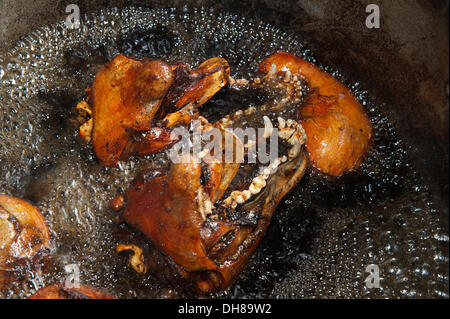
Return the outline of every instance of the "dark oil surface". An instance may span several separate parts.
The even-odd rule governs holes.
[[[77,264],[81,272],[81,282],[105,289],[119,297],[128,298],[138,297],[147,298],[180,297],[168,284],[159,280],[157,274],[139,275],[127,265],[127,256],[115,253],[118,242],[133,242],[145,248],[150,245],[144,237],[117,223],[117,214],[107,208],[111,199],[128,188],[132,180],[142,171],[148,168],[165,166],[167,161],[164,153],[144,158],[134,158],[116,168],[109,169],[99,166],[91,147],[78,137],[75,107],[101,66],[120,52],[139,57],[153,57],[171,62],[182,61],[194,67],[209,57],[222,56],[228,60],[234,77],[252,78],[259,62],[269,54],[277,50],[289,51],[320,65],[308,48],[308,44],[285,34],[274,27],[238,16],[204,10],[151,10],[130,8],[121,10],[110,9],[84,16],[79,29],[69,30],[61,23],[39,29],[22,40],[5,56],[0,58],[0,193],[6,193],[26,199],[40,208],[49,224],[54,245],[50,259],[41,274],[30,278],[24,287],[19,285],[0,293],[0,297],[27,297],[39,287],[66,279],[65,264]],[[428,191],[417,178],[408,158],[408,148],[397,135],[388,114],[384,114],[362,79],[343,79],[338,70],[341,66],[321,66],[350,86],[367,110],[375,129],[373,145],[367,159],[358,171],[337,179],[329,179],[311,170],[280,204],[264,237],[249,264],[232,287],[216,297],[340,298],[345,297],[448,297],[448,230],[430,201]],[[221,92],[205,108],[247,108],[247,100]],[[380,271],[380,289],[368,289],[365,284],[366,266],[376,264]]]

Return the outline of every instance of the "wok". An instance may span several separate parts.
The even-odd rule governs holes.
[[[101,1],[79,0],[81,18],[107,30],[114,29],[106,22],[111,15],[118,17],[132,6],[139,8],[132,12],[154,12],[159,8],[176,8],[162,13],[178,15],[195,13],[230,28],[222,31],[236,32],[226,21],[236,21],[252,29],[263,24],[276,45],[264,47],[269,51],[284,43],[346,82],[363,102],[379,134],[368,166],[335,182],[310,173],[279,206],[271,225],[248,266],[231,289],[217,297],[341,298],[385,298],[412,297],[425,298],[448,297],[448,177],[449,133],[448,0],[410,1],[379,1],[381,24],[379,29],[366,27],[366,6],[374,1],[358,0],[347,1],[327,0],[272,1],[268,0],[211,1],[207,0],[179,1]],[[80,37],[87,40],[80,44],[61,29],[67,3],[60,1],[0,0],[0,46],[1,106],[0,126],[3,130],[0,152],[0,193],[9,193],[29,200],[45,212],[57,241],[56,258],[46,269],[46,274],[33,280],[34,286],[4,292],[1,297],[26,297],[39,286],[63,280],[66,275],[63,268],[67,264],[79,264],[82,282],[107,289],[119,297],[179,297],[176,292],[159,284],[157,278],[141,279],[110,249],[111,243],[130,230],[114,224],[114,216],[96,196],[112,196],[132,180],[133,165],[110,171],[94,165],[95,159],[88,147],[78,147],[70,121],[75,103],[81,99],[96,70],[114,51],[109,51],[112,43],[99,43],[85,32]],[[53,54],[61,57],[63,69],[40,67],[29,73],[25,71],[15,75],[30,84],[23,86],[5,82],[12,70],[20,70],[20,60],[31,42],[57,51],[41,52],[43,59]],[[234,47],[224,47],[220,37],[208,51],[212,54],[229,54],[231,61],[247,75],[254,65],[244,65],[245,58],[233,53]],[[366,287],[367,265],[378,265],[381,280],[379,289]],[[270,53],[253,48],[261,39],[244,40],[239,44],[254,55]],[[85,172],[81,166],[64,164],[77,156],[83,158],[95,168]],[[132,30],[124,28],[121,34],[104,34],[103,39],[126,37]],[[199,42],[215,42],[214,37],[207,39],[199,33],[190,38]],[[139,234],[132,234],[132,239],[144,245],[149,245]],[[131,21],[138,30],[153,22]],[[94,186],[82,181],[92,181],[107,173],[110,179],[99,179]],[[48,112],[38,113],[32,105],[39,105]],[[43,140],[33,138],[36,130],[40,131]],[[70,38],[62,46],[57,43],[65,37]],[[60,144],[64,150],[48,149]],[[378,170],[374,175],[367,173],[374,167]],[[38,119],[39,125],[34,128],[32,119]],[[182,31],[169,29],[169,31],[179,35]],[[87,172],[95,177],[81,176]],[[63,205],[77,202],[74,207]],[[138,163],[141,168],[148,164]]]

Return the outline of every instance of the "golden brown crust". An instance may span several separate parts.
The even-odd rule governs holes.
[[[150,179],[144,178],[138,179],[128,193],[127,199],[128,203],[123,216],[126,221],[152,239],[156,246],[170,256],[178,264],[190,271],[196,271],[216,268],[215,264],[206,257],[204,244],[200,235],[200,231],[203,221],[198,213],[198,205],[195,198],[197,190],[201,188],[200,181],[201,168],[199,162],[190,164],[174,164],[168,175],[154,177]]]
[[[21,199],[8,195],[0,194],[0,263],[3,258],[6,262],[22,258],[32,258],[42,249],[50,247],[50,237],[48,228],[44,218],[38,209],[29,203]]]
[[[97,156],[105,166],[115,166],[120,158],[125,158],[130,154],[123,154],[127,145],[137,132],[144,132],[150,129],[154,117],[166,93],[172,84],[173,76],[170,66],[161,61],[154,61],[142,62],[119,55],[103,67],[97,74],[93,84],[91,94],[93,102],[93,120],[92,143]]]
[[[310,92],[305,102],[297,111],[298,118],[306,132],[307,136],[306,146],[310,160],[313,166],[325,173],[334,176],[338,176],[350,170],[356,169],[369,149],[372,132],[372,126],[364,109],[347,87],[329,74],[308,62],[286,52],[280,52],[272,55],[261,63],[258,72],[268,73],[273,64],[277,67],[277,72],[285,73],[289,70],[294,75],[305,77],[310,87]]]
[[[89,100],[93,107],[86,106],[86,102],[82,102],[76,107],[82,112],[87,113],[92,117],[80,127],[80,135],[87,141],[92,141],[95,152],[101,163],[107,166],[115,166],[119,160],[125,160],[131,155],[145,155],[158,152],[172,145],[178,141],[168,129],[176,125],[188,125],[192,119],[198,116],[196,108],[208,100],[227,83],[229,76],[229,67],[227,61],[221,58],[212,58],[204,62],[194,71],[182,64],[171,66],[162,61],[154,60],[139,61],[119,54],[98,71],[91,89],[88,90]],[[162,122],[155,125],[156,120]],[[168,114],[170,110],[177,111]]]
[[[176,102],[177,107],[180,108],[189,104],[193,104],[196,106],[202,105],[221,89],[228,81],[230,70],[228,63],[225,59],[219,57],[215,57],[205,61],[195,70],[190,74],[191,84],[185,91],[183,95]]]
[[[37,208],[24,200],[8,195],[0,194],[0,289],[6,287],[17,279],[16,274],[17,267],[35,262],[35,257],[46,248],[50,248],[50,236],[48,228],[44,218]]]

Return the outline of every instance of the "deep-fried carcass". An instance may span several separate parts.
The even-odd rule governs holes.
[[[98,73],[90,94],[90,102],[94,104],[92,141],[97,155],[104,165],[112,165],[132,154],[144,155],[172,145],[178,140],[165,138],[176,125],[188,125],[194,119],[200,119],[202,131],[217,129],[221,131],[221,138],[231,137],[233,147],[239,154],[232,163],[224,161],[206,162],[202,160],[203,153],[186,156],[185,160],[140,175],[126,194],[126,206],[123,217],[126,222],[146,235],[162,253],[170,259],[175,271],[203,293],[225,289],[231,284],[247,262],[262,236],[278,203],[302,177],[307,167],[308,157],[313,166],[330,176],[338,176],[358,167],[369,147],[372,127],[364,110],[348,88],[328,74],[308,62],[288,53],[280,52],[269,57],[260,64],[257,77],[252,81],[230,79],[228,64],[221,58],[210,59],[193,71],[183,64],[170,66],[160,61],[137,61],[119,56]],[[236,88],[255,87],[266,91],[271,98],[261,106],[238,110],[213,124],[198,116],[196,108],[212,97],[227,82]],[[251,164],[241,160],[248,156],[252,146],[271,136],[275,127],[280,147],[277,160],[265,166],[260,163]],[[231,129],[265,126],[263,137],[246,141],[234,134]],[[133,247],[139,254],[131,264],[142,274],[146,271],[141,251],[131,244],[117,250]],[[118,117],[105,126],[95,123],[105,118],[116,107]],[[303,97],[304,85],[308,86],[307,95]],[[157,128],[160,135],[150,133]],[[117,77],[121,80],[117,83],[113,80]],[[120,145],[112,149],[109,145]],[[103,134],[109,129],[111,134]]]
[[[145,155],[160,151],[178,142],[177,138],[171,135],[171,128],[177,125],[188,124],[192,119],[197,117],[196,108],[204,103],[213,95],[224,86],[229,75],[229,68],[227,62],[220,58],[212,58],[201,64],[196,70],[192,70],[184,64],[170,65],[162,61],[154,60],[145,60],[141,61],[119,55],[98,71],[92,87],[87,90],[89,100],[81,102],[76,106],[89,120],[80,127],[80,135],[86,140],[92,142],[94,150],[101,163],[107,166],[115,166],[119,160],[125,160],[131,155]]]
[[[232,283],[245,265],[257,245],[269,223],[276,206],[285,195],[302,177],[307,166],[307,159],[302,147],[305,137],[301,126],[294,122],[290,126],[280,131],[278,138],[287,145],[286,151],[273,162],[266,165],[240,163],[243,157],[235,158],[234,162],[228,163],[224,160],[213,163],[198,162],[189,157],[179,163],[172,163],[169,170],[156,170],[144,173],[133,184],[127,193],[127,205],[123,215],[125,221],[142,232],[165,254],[176,264],[176,271],[190,283],[195,290],[204,293],[225,289]],[[214,127],[222,130],[223,136],[230,135],[233,142],[233,148],[245,156],[245,146],[239,138],[225,129],[218,123]],[[205,123],[204,131],[212,124]]]

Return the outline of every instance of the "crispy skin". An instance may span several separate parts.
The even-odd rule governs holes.
[[[95,152],[100,161],[107,166],[115,166],[119,159],[126,159],[135,148],[128,144],[133,141],[135,135],[139,132],[144,132],[150,129],[154,117],[165,95],[173,82],[173,75],[170,66],[161,61],[150,61],[142,62],[119,55],[104,66],[97,74],[93,84],[91,94],[93,102],[93,120],[94,118],[92,141]],[[147,146],[153,151],[159,147]]]
[[[178,65],[174,70],[176,75],[174,84],[163,102],[163,109],[175,109],[175,112],[167,114],[162,121],[166,127],[170,128],[176,125],[187,125],[194,119],[198,117],[197,108],[204,104],[228,82],[230,70],[228,63],[225,59],[219,57],[215,57],[205,61],[196,69],[192,71],[184,65]]]
[[[200,106],[206,102],[224,86],[225,86],[228,80],[230,71],[228,63],[225,59],[219,57],[215,57],[205,61],[195,70],[191,72],[189,77],[191,83],[184,93],[176,102],[176,106],[179,108],[183,107],[189,104],[193,104],[195,106]]]
[[[193,71],[184,64],[170,66],[161,61],[139,61],[119,55],[98,71],[92,87],[89,92],[93,105],[92,118],[80,128],[80,134],[87,140],[92,140],[93,146],[97,156],[103,165],[110,166],[115,166],[119,160],[125,160],[131,155],[144,155],[158,152],[176,143],[178,139],[170,134],[170,128],[177,125],[188,125],[192,119],[198,116],[196,108],[204,103],[226,84],[229,76],[229,67],[227,61],[221,58],[212,58],[202,63],[198,68]],[[161,121],[156,125],[152,125],[157,121]]]
[[[306,146],[312,165],[323,172],[332,176],[339,176],[346,172],[357,168],[360,164],[369,147],[372,134],[372,126],[364,109],[346,86],[327,73],[308,62],[286,52],[280,52],[274,54],[262,62],[258,71],[267,74],[273,64],[277,66],[277,72],[284,73],[289,70],[294,75],[303,76],[309,84],[310,92],[305,102],[297,111],[297,116],[307,134]]]
[[[139,132],[134,134],[132,139],[130,139],[123,152],[123,155],[121,156],[121,160],[127,160],[128,155],[132,154],[142,156],[150,154],[156,153],[166,148],[171,146],[178,141],[178,137],[174,136],[169,129],[161,127],[153,127],[149,130],[144,132]]]
[[[103,291],[86,285],[82,285],[78,288],[71,288],[63,287],[63,285],[58,284],[54,284],[42,288],[28,298],[31,299],[116,299],[108,293]]]
[[[50,247],[50,235],[44,218],[36,207],[21,199],[6,195],[0,194],[0,289],[16,279],[12,269],[23,261],[29,262],[33,262],[33,258],[44,249]]]
[[[25,201],[8,195],[0,195],[0,269],[2,266],[2,259],[7,262],[13,259],[28,258],[32,258],[42,249],[50,247],[50,235],[44,218],[37,208]]]
[[[168,255],[179,265],[190,271],[199,271],[209,269],[215,269],[216,265],[205,255],[205,246],[200,235],[200,231],[203,221],[198,213],[198,205],[195,199],[197,190],[201,187],[200,182],[201,166],[197,163],[191,164],[174,164],[168,175],[144,177],[136,181],[128,193],[127,198],[128,205],[123,215],[124,219],[132,226],[140,230],[152,240],[158,248]]]

